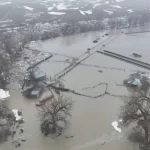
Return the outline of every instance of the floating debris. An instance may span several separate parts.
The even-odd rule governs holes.
[[[115,130],[121,133],[121,128],[118,127],[118,125],[119,125],[117,121],[114,121],[114,123],[113,121],[111,125],[114,127]]]
[[[135,53],[130,54],[135,57],[140,57],[141,59],[142,55]]]

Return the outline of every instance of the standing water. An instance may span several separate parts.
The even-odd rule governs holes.
[[[75,103],[72,112],[72,117],[70,120],[71,123],[68,129],[64,131],[62,135],[58,137],[44,137],[40,131],[39,118],[38,118],[35,104],[38,100],[32,100],[24,98],[21,94],[21,90],[17,88],[10,90],[11,97],[6,103],[11,109],[22,109],[25,122],[22,128],[24,129],[24,135],[27,141],[20,146],[18,150],[92,150],[107,150],[111,149],[120,150],[131,150],[138,149],[137,146],[129,142],[126,138],[126,132],[119,126],[119,133],[112,125],[113,121],[118,122],[122,118],[118,118],[122,101],[118,96],[129,94],[124,86],[116,86],[116,83],[121,84],[126,77],[134,70],[145,70],[126,63],[97,53],[96,52],[105,44],[111,51],[111,44],[116,48],[118,44],[117,41],[119,38],[119,48],[121,49],[120,43],[125,43],[121,40],[123,35],[119,35],[115,40],[116,35],[112,35],[103,37],[104,33],[94,32],[90,32],[90,33],[75,35],[67,37],[61,37],[41,42],[37,42],[31,47],[39,50],[53,53],[54,57],[48,61],[41,64],[39,67],[45,71],[48,77],[56,75],[68,66],[73,59],[79,60],[90,54],[91,55],[63,77],[62,80],[65,85],[65,87],[87,96],[82,96],[65,92],[64,95],[72,97],[72,98]],[[10,139],[1,146],[2,150],[17,149],[12,144]],[[111,95],[98,96],[105,92],[106,86],[108,84],[108,91]],[[100,38],[98,43],[94,44],[93,40]],[[88,53],[87,51],[88,47],[92,49]],[[69,136],[73,138],[65,138]]]

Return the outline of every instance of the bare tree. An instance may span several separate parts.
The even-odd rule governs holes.
[[[6,56],[1,53],[0,54],[0,88],[4,89],[8,81],[9,77],[9,72],[10,62],[8,58],[6,57],[8,56]]]
[[[6,140],[9,135],[11,135],[11,128],[14,124],[15,126],[15,117],[11,110],[6,106],[1,103],[0,106],[0,141]]]
[[[13,113],[8,107],[3,104],[0,104],[0,119],[5,119],[6,120],[6,124],[1,124],[1,123],[0,121],[0,126],[7,125],[8,126],[12,126],[14,124],[15,118],[14,114]]]
[[[144,150],[150,150],[150,96],[147,92],[140,90],[142,89],[137,90],[136,88],[136,91],[129,97],[124,97],[124,105],[121,109],[122,111],[120,117],[121,117],[123,121],[122,123],[124,126],[128,126],[132,124],[133,128],[133,132],[129,135],[129,138],[131,141],[139,143],[140,148],[141,148]]]
[[[58,99],[54,98],[51,102],[47,103],[42,107],[39,110],[39,115],[41,122],[41,129],[42,133],[46,135],[51,134],[56,134],[56,133],[60,135],[63,129],[68,125],[69,121],[66,119],[71,115],[70,111],[71,111],[73,104],[73,100],[72,102],[71,98],[60,95],[59,94]]]
[[[14,41],[12,37],[12,34],[10,33],[6,33],[0,36],[1,48],[3,50],[9,55],[11,61],[13,62],[14,58],[14,53],[13,49],[15,49],[15,45]]]

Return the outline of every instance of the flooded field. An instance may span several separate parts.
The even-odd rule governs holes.
[[[40,131],[39,121],[35,104],[38,100],[32,100],[24,98],[21,94],[21,89],[14,88],[10,90],[11,98],[5,102],[11,108],[22,109],[25,122],[23,126],[24,131],[24,135],[27,141],[20,146],[17,150],[46,150],[50,149],[55,150],[106,150],[110,149],[121,150],[137,150],[138,146],[131,143],[126,139],[126,130],[122,128],[122,132],[121,133],[115,130],[111,124],[114,121],[119,121],[118,115],[120,111],[120,107],[122,104],[121,96],[129,94],[127,90],[122,84],[124,79],[128,78],[129,74],[134,73],[138,70],[147,72],[148,77],[150,73],[146,70],[138,67],[109,57],[96,52],[97,50],[104,49],[125,55],[130,57],[130,52],[135,52],[139,53],[143,56],[141,59],[142,61],[149,62],[148,56],[149,52],[149,48],[148,43],[150,34],[138,34],[126,35],[121,33],[115,34],[111,34],[108,36],[102,37],[105,33],[95,32],[88,33],[66,37],[61,37],[37,43],[31,47],[41,51],[50,52],[55,56],[38,66],[46,72],[48,78],[54,78],[58,73],[58,76],[64,74],[61,77],[62,82],[64,83],[65,87],[75,91],[76,93],[80,93],[80,95],[71,93],[64,93],[72,98],[75,103],[72,113],[71,124],[69,128],[59,137],[44,137]],[[0,146],[2,150],[17,149],[11,144],[11,140],[9,140]],[[66,72],[64,71],[69,65],[70,71]],[[94,45],[93,40],[100,38]],[[73,136],[73,138],[66,138],[66,136]],[[87,52],[87,48],[91,48],[91,50]],[[107,91],[109,94],[105,93],[107,84]],[[73,66],[70,67],[73,61]],[[101,46],[105,44],[105,47]]]
[[[150,37],[150,33],[136,33],[134,34],[123,35],[119,37],[119,38],[112,43],[110,44],[106,47],[104,48],[106,49],[114,52],[119,53],[128,57],[132,56],[131,55],[131,53],[137,53],[142,55],[142,58],[138,59],[139,60],[149,63],[150,63],[149,54],[149,40],[148,40]]]

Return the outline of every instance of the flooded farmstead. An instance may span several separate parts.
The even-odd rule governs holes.
[[[149,41],[150,35],[149,18],[150,6],[147,0],[142,3],[138,0],[136,3],[132,0],[89,0],[60,0],[36,1],[24,0],[22,3],[16,0],[7,2],[0,2],[0,9],[3,13],[0,17],[0,123],[0,150],[49,150],[107,150],[111,149],[120,150],[150,150],[150,125],[149,127],[150,103],[149,89],[150,83],[150,46]],[[12,7],[10,12],[5,11]]]

